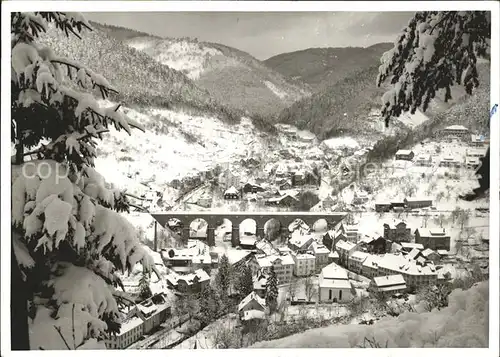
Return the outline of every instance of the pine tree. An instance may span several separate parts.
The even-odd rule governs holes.
[[[228,298],[228,291],[231,280],[231,267],[227,256],[223,255],[220,260],[218,270],[216,277],[216,285],[222,300]]]
[[[217,316],[220,304],[218,303],[216,291],[209,285],[203,289],[201,293],[200,302],[200,311],[199,315],[202,325],[205,326],[209,324],[217,318]]]
[[[271,312],[275,310],[277,305],[278,291],[278,285],[277,276],[275,271],[274,266],[271,266],[269,277],[267,281],[265,297],[266,304],[269,308]]]
[[[376,84],[380,86],[387,78],[391,77],[390,81],[393,86],[383,97],[383,114],[387,125],[391,117],[397,117],[404,112],[409,111],[413,113],[421,106],[424,112],[439,90],[445,89],[445,101],[451,100],[451,86],[455,84],[463,85],[469,95],[478,84],[477,58],[486,56],[489,46],[491,22],[490,13],[486,11],[425,11],[417,12],[397,39],[394,48],[384,54]]]
[[[140,289],[139,297],[143,300],[145,300],[149,298],[153,295],[150,286],[150,282],[149,275],[147,272],[143,272],[143,273],[140,280],[139,281],[139,291]]]
[[[243,298],[250,294],[253,290],[253,279],[252,272],[249,266],[245,265],[244,265],[240,268],[239,273],[237,279],[237,289],[239,293],[241,298]]]
[[[19,291],[13,291],[12,303],[27,310],[25,295],[31,302],[35,313],[31,320],[30,345],[17,342],[24,337],[12,336],[17,349],[55,349],[66,348],[77,349],[87,343],[93,343],[93,348],[103,348],[103,344],[94,343],[121,328],[117,300],[127,298],[125,294],[116,290],[121,283],[115,272],[129,270],[140,261],[146,271],[155,270],[153,262],[139,243],[134,228],[118,211],[128,211],[128,201],[124,193],[109,188],[102,176],[93,169],[97,143],[110,125],[130,133],[132,127],[143,129],[121,113],[119,104],[102,108],[92,94],[97,91],[105,99],[112,93],[116,93],[106,79],[83,65],[69,59],[56,56],[51,49],[37,44],[37,36],[52,24],[69,35],[80,36],[84,29],[90,29],[90,25],[80,13],[41,12],[37,13],[11,13],[12,74],[11,78],[12,98],[12,139],[16,149],[12,167],[12,247],[15,257],[12,264],[19,264],[24,281],[13,280],[12,284]],[[28,334],[27,325],[22,325],[22,334]],[[25,161],[35,153],[38,160]],[[30,153],[25,153],[25,149],[37,148]]]
[[[404,112],[409,111],[414,114],[418,108],[425,112],[430,102],[441,89],[445,91],[445,102],[451,99],[451,86],[457,84],[463,86],[468,94],[472,94],[474,88],[479,86],[477,63],[478,57],[488,58],[491,35],[491,13],[487,11],[426,11],[417,12],[397,39],[394,48],[384,54],[381,60],[382,64],[379,69],[377,85],[381,86],[389,77],[392,88],[382,96],[383,108],[382,113],[387,127],[391,117],[397,117]],[[476,173],[480,175],[479,180],[480,187],[470,194],[461,196],[462,199],[471,200],[482,197],[490,186],[489,178],[490,158],[488,147],[487,155],[482,159],[482,164]]]

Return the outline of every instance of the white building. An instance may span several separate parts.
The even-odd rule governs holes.
[[[324,267],[329,264],[328,257],[330,253],[330,251],[327,247],[322,244],[315,242],[313,242],[309,248],[309,251],[315,256],[316,260],[316,271],[318,271]]]
[[[406,282],[401,274],[397,274],[395,275],[391,275],[378,277],[374,277],[370,283],[369,290],[374,293],[379,294],[387,295],[406,292],[407,288]]]
[[[136,305],[126,312],[119,332],[115,335],[110,336],[105,342],[107,349],[124,349],[139,340],[144,334],[148,333],[153,329],[159,326],[171,317],[171,308],[166,296],[164,293],[160,293]]]
[[[336,244],[336,249],[339,254],[339,263],[347,267],[348,265],[348,259],[351,254],[356,251],[358,246],[355,244],[351,242],[347,242],[343,240],[339,240]]]
[[[319,302],[348,302],[352,297],[352,287],[346,270],[334,263],[333,263],[322,269],[319,278]]]
[[[162,250],[161,253],[165,265],[177,273],[191,273],[198,269],[205,267],[210,267],[212,263],[212,257],[210,254],[210,250],[209,246],[200,240],[190,239],[187,243],[187,247],[178,249],[175,248],[171,248],[167,250]]]
[[[417,288],[421,286],[430,284],[434,286],[437,282],[437,272],[435,267],[433,264],[421,265],[414,260],[411,260],[401,255],[390,254],[386,254],[378,261],[378,276],[392,275],[401,274],[406,282],[407,286],[410,288]]]
[[[460,168],[463,162],[463,160],[457,155],[451,154],[449,154],[442,157],[441,158],[439,164],[440,167],[445,167]]]
[[[292,251],[297,252],[304,252],[308,250],[308,249],[314,241],[314,237],[312,235],[306,234],[301,234],[299,230],[297,230],[292,233],[292,237],[289,239],[288,246]]]
[[[348,269],[359,274],[361,274],[362,270],[362,267],[364,262],[370,254],[360,251],[355,251],[349,256],[348,261]]]
[[[469,130],[465,127],[461,125],[453,125],[441,130],[441,135],[444,136],[449,136],[454,137],[466,139],[470,134]]]
[[[475,148],[467,149],[466,152],[466,156],[469,157],[473,157],[480,158],[485,156],[487,152],[487,148],[485,147],[481,147],[483,148]]]
[[[475,157],[466,157],[465,163],[466,169],[475,170],[479,167],[480,163],[480,162],[479,158]]]
[[[309,253],[300,253],[298,254],[292,255],[295,263],[294,270],[294,275],[298,277],[303,277],[312,275],[316,271],[315,264],[316,260],[315,256]]]
[[[471,134],[471,140],[469,144],[473,147],[482,147],[486,146],[485,138],[479,135]]]
[[[359,229],[357,225],[343,225],[344,233],[348,241],[356,244],[359,236]]]
[[[260,297],[256,292],[252,292],[244,298],[238,305],[238,310],[241,320],[249,320],[255,318],[260,318],[263,314],[265,317],[266,308],[265,299]]]
[[[281,255],[277,254],[268,256],[263,254],[254,256],[254,258],[250,260],[250,266],[254,275],[255,275],[260,271],[265,274],[269,274],[272,265],[273,266],[278,280],[278,284],[285,284],[291,281],[293,273],[295,262],[290,254],[285,254]]]
[[[376,255],[370,254],[364,261],[362,265],[362,275],[368,278],[372,278],[378,275],[378,263],[381,258],[381,257]]]

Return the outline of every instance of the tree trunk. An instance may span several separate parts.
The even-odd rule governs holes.
[[[24,142],[22,138],[22,134],[21,129],[19,125],[19,122],[16,122],[16,139],[15,152],[16,150],[15,159],[15,164],[19,165],[23,163],[24,161]]]
[[[12,247],[11,250],[11,350],[30,350],[29,339],[27,300],[27,296],[26,285],[23,281],[21,272],[16,258]]]

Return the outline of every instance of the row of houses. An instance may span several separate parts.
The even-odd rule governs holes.
[[[438,165],[440,167],[457,168],[476,169],[479,165],[479,159],[485,155],[485,150],[477,148],[473,149],[468,149],[465,157],[453,153],[449,153],[440,157]],[[429,167],[433,165],[433,159],[432,155],[426,154],[421,154],[416,156],[414,162],[416,166]],[[400,150],[396,155],[396,160],[405,160],[412,161],[414,156],[412,151],[404,150],[406,151]],[[409,151],[412,154],[408,154]]]
[[[433,203],[433,199],[429,197],[408,197],[401,201],[385,202],[375,202],[375,212],[387,212],[399,210],[407,210],[424,208],[428,207],[432,207]]]
[[[381,254],[390,251],[392,244],[411,244],[412,237],[411,230],[403,220],[393,220],[383,224],[383,235],[362,235],[359,231],[356,226],[350,226],[341,224],[334,230],[326,232],[323,238],[323,244],[333,250],[337,247],[337,243],[341,240],[363,248],[365,251],[374,252]],[[451,236],[444,228],[437,228],[418,228],[414,231],[415,243],[420,244],[425,248],[437,250],[450,250]]]
[[[107,349],[123,349],[138,341],[143,335],[149,333],[167,321],[172,315],[171,307],[165,293],[159,293],[144,301],[129,308],[124,314],[119,332],[110,336],[105,342]]]

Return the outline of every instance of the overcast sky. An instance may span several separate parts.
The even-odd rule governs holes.
[[[169,12],[145,12],[139,13],[125,12],[101,13],[86,13],[86,17],[97,22],[126,27],[165,37],[188,37],[197,38],[201,41],[216,42],[242,50],[261,60],[281,53],[295,51],[313,47],[336,47],[359,46],[364,47],[381,42],[393,42],[396,36],[407,24],[413,13],[403,12],[291,12],[279,13],[265,12],[261,13],[209,12],[202,13],[188,12],[177,13]]]

